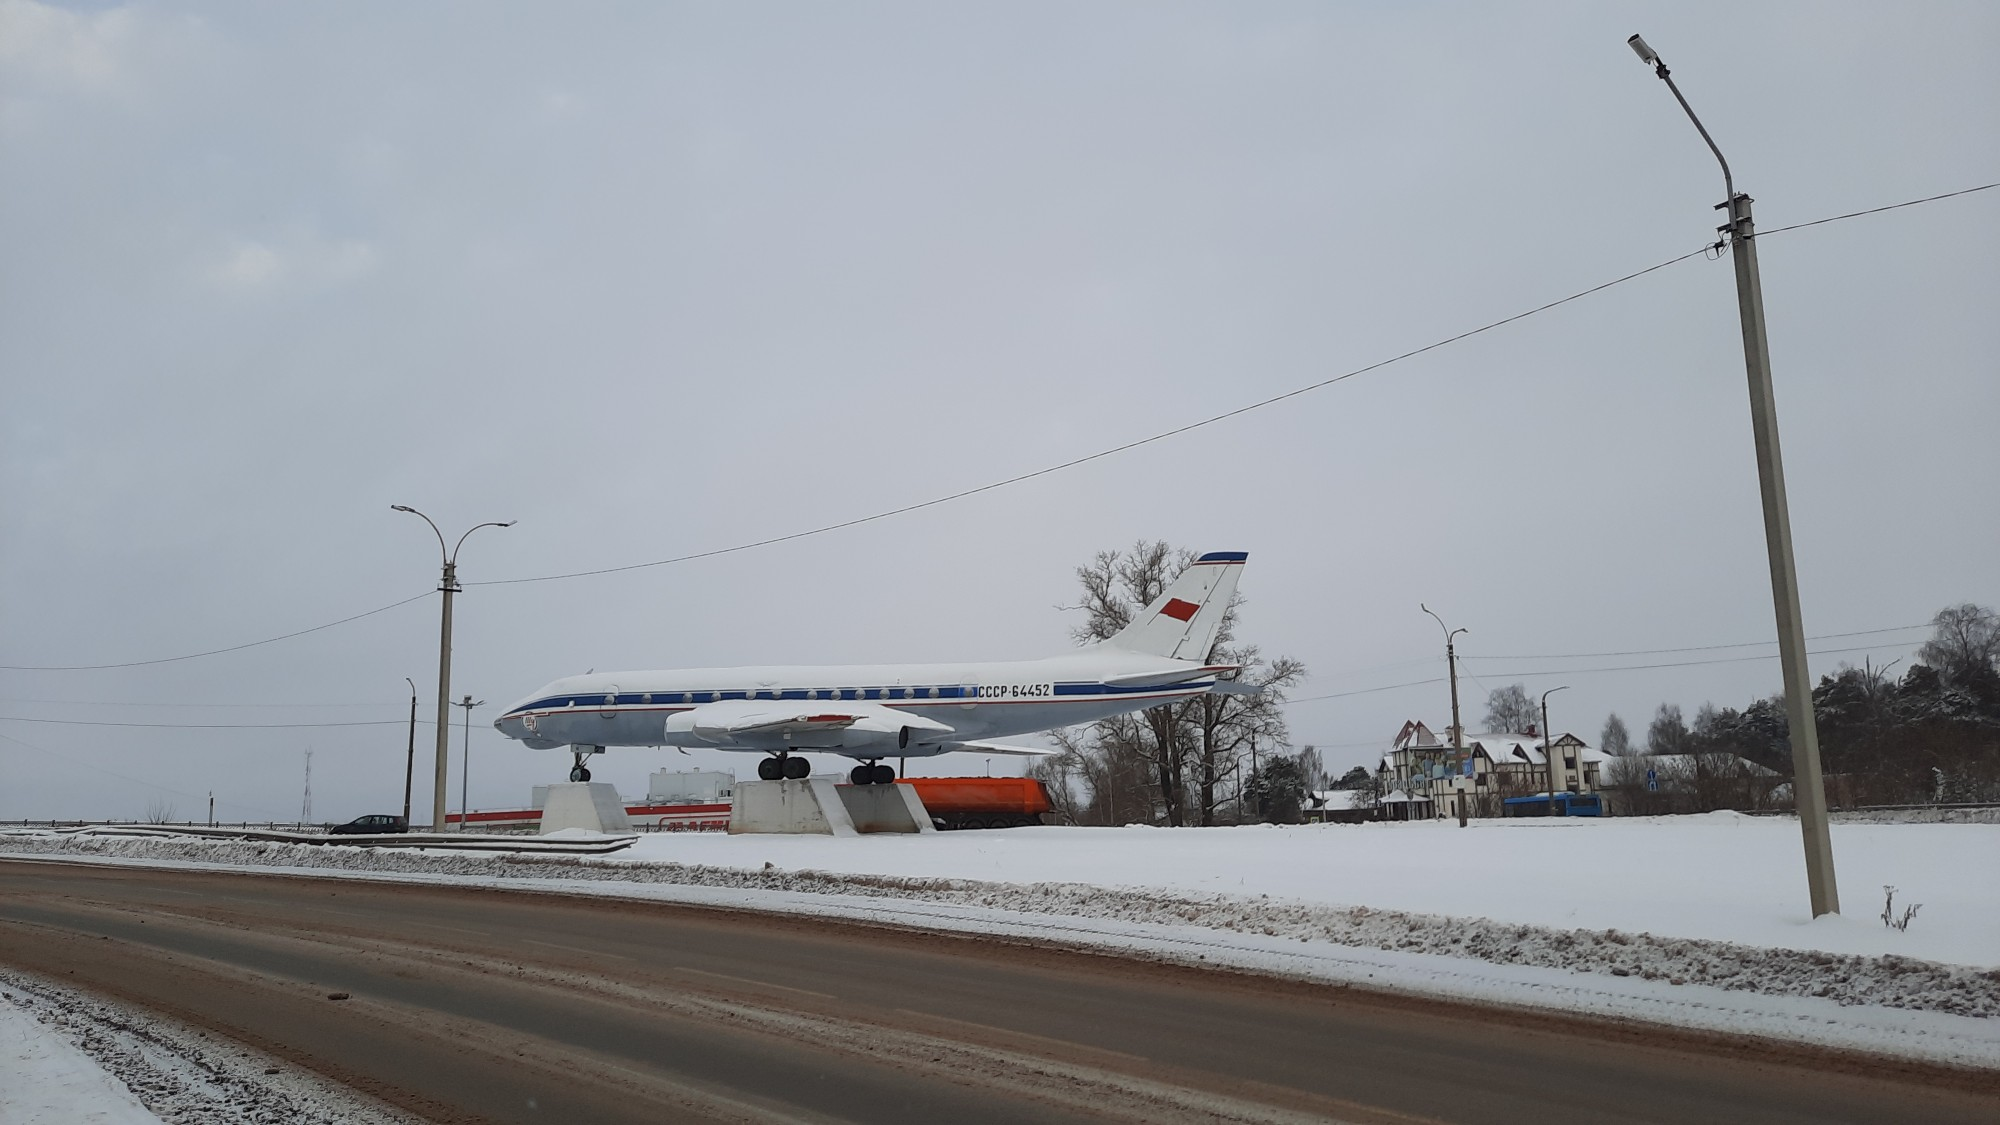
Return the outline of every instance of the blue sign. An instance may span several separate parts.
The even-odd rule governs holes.
[[[1646,772],[1646,784],[1649,791],[1658,791],[1659,788],[1655,769],[1649,767]]]
[[[1475,772],[1474,768],[1475,762],[1469,758],[1463,762],[1463,777],[1473,777]]]

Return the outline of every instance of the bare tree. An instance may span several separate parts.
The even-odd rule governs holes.
[[[1622,718],[1613,713],[1608,716],[1600,735],[1600,749],[1610,756],[1621,757],[1632,753],[1629,731]]]
[[[146,823],[155,824],[165,824],[172,820],[177,810],[175,804],[160,798],[148,800],[145,816]]]
[[[1528,695],[1524,685],[1517,683],[1492,690],[1488,697],[1485,724],[1487,731],[1495,733],[1526,734],[1535,730],[1539,723],[1539,713],[1535,700]]]
[[[1085,759],[1077,774],[1091,791],[1091,815],[1112,822],[1164,820],[1168,825],[1213,824],[1243,777],[1241,761],[1256,745],[1278,754],[1289,741],[1282,707],[1286,691],[1306,676],[1303,663],[1287,656],[1266,660],[1254,645],[1234,644],[1234,631],[1241,597],[1232,597],[1206,662],[1241,666],[1240,678],[1265,688],[1251,695],[1204,694],[1188,700],[1097,722],[1079,732],[1062,732],[1058,742]],[[1195,558],[1194,553],[1159,541],[1139,542],[1127,551],[1102,551],[1078,571],[1087,620],[1073,632],[1078,642],[1104,641],[1129,624],[1138,610],[1158,597]],[[1157,800],[1141,802],[1129,789],[1138,763],[1152,779]]]
[[[1946,684],[1977,692],[1991,687],[2000,676],[2000,615],[1991,609],[1970,603],[1963,603],[1939,611],[1932,620],[1933,636],[1917,650],[1916,659],[1937,670]]]
[[[1648,729],[1647,753],[1653,755],[1685,753],[1689,744],[1689,731],[1679,705],[1662,703]]]
[[[1053,814],[1058,822],[1071,825],[1084,823],[1082,818],[1083,806],[1078,790],[1084,783],[1081,778],[1085,764],[1081,756],[1075,749],[1066,747],[1061,753],[1037,759],[1028,769],[1027,775],[1041,782],[1048,795]]]

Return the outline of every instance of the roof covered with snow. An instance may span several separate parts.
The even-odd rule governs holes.
[[[1541,738],[1535,735],[1511,734],[1471,734],[1466,736],[1466,748],[1482,752],[1494,763],[1526,763],[1538,765],[1546,764]],[[1588,745],[1571,733],[1566,732],[1551,739],[1553,745],[1573,749],[1583,763],[1600,763],[1610,757],[1602,751]]]

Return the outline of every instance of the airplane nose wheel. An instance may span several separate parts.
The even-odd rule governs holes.
[[[582,754],[575,754],[573,767],[569,774],[569,781],[574,782],[588,782],[591,778],[591,773],[584,764],[584,758]]]

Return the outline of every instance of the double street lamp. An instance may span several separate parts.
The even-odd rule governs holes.
[[[447,549],[442,533],[428,516],[407,505],[395,504],[393,510],[417,515],[430,525],[440,544],[442,566],[440,591],[443,595],[438,690],[436,753],[433,798],[432,831],[440,831],[444,829],[448,764],[448,746],[450,695],[450,674],[453,595],[460,589],[456,576],[456,554],[470,534],[484,527],[512,527],[517,521],[492,521],[475,525],[464,533],[455,545]]]
[[[1726,160],[1673,81],[1663,59],[1636,33],[1627,44],[1667,85],[1722,167],[1728,199],[1716,209],[1728,211],[1728,222],[1718,229],[1727,237],[1734,264],[1756,452],[1794,770],[1793,792],[1802,830],[1812,914],[1839,913],[1838,899],[1799,599],[1769,361],[1769,353],[1750,197],[1736,192]]]

